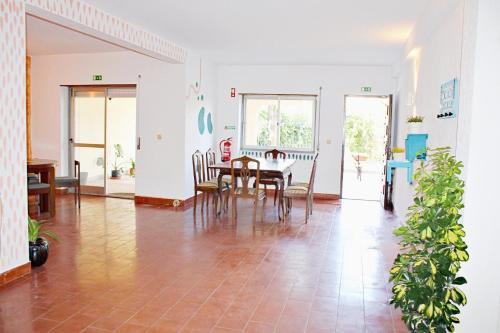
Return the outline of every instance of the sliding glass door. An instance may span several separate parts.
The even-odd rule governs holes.
[[[70,153],[70,174],[72,173],[74,161],[79,161],[81,170],[81,189],[84,194],[106,195],[118,197],[133,198],[135,191],[135,164],[136,142],[136,90],[134,86],[126,86],[122,87],[71,87],[71,103],[69,131]]]
[[[80,162],[81,174],[81,192],[87,194],[105,194],[106,153],[105,155],[106,141],[106,93],[105,89],[97,88],[71,88],[72,106],[70,116],[70,166],[76,160]]]

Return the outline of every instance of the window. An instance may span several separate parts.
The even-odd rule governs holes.
[[[243,95],[243,112],[242,147],[248,149],[259,149],[276,148],[284,150],[301,151],[313,151],[315,147],[316,103],[316,96],[280,95]]]

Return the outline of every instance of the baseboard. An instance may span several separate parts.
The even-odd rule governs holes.
[[[2,286],[22,277],[28,275],[31,271],[31,263],[29,262],[27,263],[0,274],[0,286]]]
[[[147,197],[143,196],[136,196],[135,195],[134,200],[136,204],[143,204],[160,206],[175,207],[179,207],[183,206],[184,202],[184,200],[173,199],[167,198]]]
[[[340,195],[336,194],[315,193],[314,193],[314,200],[317,201],[336,201],[340,200]],[[266,192],[266,196],[267,194],[268,198],[270,197],[274,197],[274,193],[275,191],[274,189],[270,189],[268,188]]]
[[[177,199],[163,198],[151,197],[139,196],[135,196],[134,199],[136,204],[142,204],[160,206],[172,207],[186,209],[192,207],[194,202],[194,196],[184,200]],[[338,201],[341,196],[334,194],[314,193],[314,200],[321,201]],[[267,196],[272,198],[274,195],[274,189],[267,189]],[[198,196],[198,201],[201,200],[201,192]]]
[[[314,193],[314,200],[323,201],[336,201],[340,200],[340,195],[336,194],[315,193]]]

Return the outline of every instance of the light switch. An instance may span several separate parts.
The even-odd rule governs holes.
[[[161,133],[157,133],[159,134],[156,134],[156,139],[158,140],[162,140],[163,139],[163,135]]]
[[[332,144],[332,140],[331,139],[327,139],[326,142],[326,144],[330,144],[328,145]]]

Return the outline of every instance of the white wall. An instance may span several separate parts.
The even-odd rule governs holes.
[[[432,3],[427,12],[416,26],[406,45],[402,60],[396,67],[399,75],[396,102],[397,135],[393,146],[404,147],[407,134],[407,117],[414,114],[425,117],[422,127],[422,132],[429,134],[428,147],[456,147],[458,118],[438,119],[436,117],[440,109],[440,90],[442,84],[452,79],[461,77],[462,30],[464,1],[454,0],[449,0],[436,3]],[[411,201],[414,187],[406,182],[406,171],[396,170],[394,197],[395,211],[397,215],[404,217],[407,208]],[[415,105],[411,107],[409,105],[409,94],[415,94]],[[462,117],[461,112],[458,117]]]
[[[210,148],[214,149],[215,120],[217,119],[216,106],[216,83],[216,68],[214,64],[207,60],[195,55],[189,55],[186,64],[186,110],[185,114],[186,118],[185,124],[186,128],[185,133],[185,192],[184,197],[188,198],[193,196],[192,154],[198,149],[204,154]],[[204,131],[201,135],[198,125],[198,120],[202,107],[205,110],[203,119],[204,127]],[[212,133],[209,132],[207,120],[210,113],[213,127]]]
[[[500,229],[497,206],[499,189],[498,170],[500,163],[500,156],[497,152],[500,136],[498,128],[500,123],[500,113],[498,109],[498,100],[500,85],[500,20],[500,2],[496,0],[467,0],[466,15],[466,44],[471,47],[466,54],[466,62],[471,68],[466,71],[468,84],[465,92],[467,111],[471,114],[467,124],[462,124],[461,132],[468,140],[468,150],[465,199],[464,223],[467,233],[466,241],[469,245],[470,261],[464,264],[463,275],[468,279],[468,284],[464,286],[469,302],[463,311],[461,324],[456,332],[500,332],[500,291],[497,284],[500,279],[500,269],[497,258]]]
[[[167,63],[132,52],[118,52],[113,53],[36,56],[32,57],[32,128],[33,156],[58,160],[64,155],[61,134],[61,117],[61,85],[75,85],[96,84],[92,79],[92,74],[100,74],[104,77],[98,84],[137,84],[137,105],[138,119],[137,130],[141,140],[141,150],[137,152],[136,177],[136,195],[141,196],[184,199],[184,144],[178,140],[185,136],[185,66]],[[66,171],[58,170],[59,175]],[[162,138],[158,139],[159,134]]]
[[[343,136],[344,98],[345,94],[361,94],[361,87],[366,86],[374,87],[372,93],[376,95],[390,94],[394,91],[396,82],[392,77],[391,67],[380,67],[322,66],[218,66],[217,101],[216,142],[228,137],[234,137],[233,154],[239,152],[240,112],[240,98],[230,98],[230,88],[236,88],[237,93],[296,93],[319,94],[319,88],[323,86],[323,91],[321,103],[320,128],[320,159],[315,186],[315,192],[329,194],[340,194],[340,180]],[[294,167],[293,172],[294,179],[307,181],[310,173],[310,162],[298,161]],[[224,129],[227,124],[236,126],[236,131]]]

